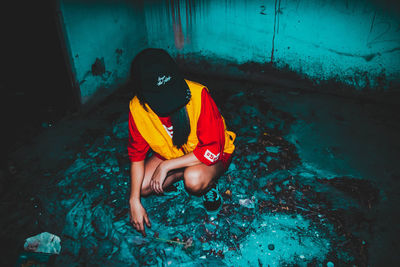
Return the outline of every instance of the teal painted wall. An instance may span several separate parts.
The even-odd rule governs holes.
[[[74,74],[81,91],[81,102],[84,104],[90,100],[103,97],[125,82],[127,78],[131,61],[138,52],[146,47],[147,41],[147,36],[144,21],[143,4],[139,1],[131,1],[121,0],[107,1],[59,0],[67,43]]]
[[[317,82],[332,80],[350,85],[357,89],[369,88],[393,90],[400,77],[400,18],[397,6],[389,3],[385,5],[370,1],[355,0],[351,1],[317,0],[255,0],[195,1],[186,0],[176,1],[148,0],[145,4],[146,24],[149,46],[164,48],[174,55],[181,57],[193,56],[206,59],[218,58],[239,64],[250,62],[271,64],[278,69],[288,69]]]
[[[166,49],[174,56],[182,58],[193,58],[230,67],[230,62],[238,65],[249,62],[254,62],[293,72],[316,82],[335,81],[349,85],[358,90],[369,88],[376,91],[393,91],[399,88],[400,80],[400,11],[394,4],[382,4],[377,0],[364,1],[360,0],[260,0],[148,0],[144,1],[126,0],[59,0],[66,40],[75,77],[81,93],[81,101],[84,105],[91,99],[108,94],[127,80],[131,60],[141,50],[147,47],[157,47]]]

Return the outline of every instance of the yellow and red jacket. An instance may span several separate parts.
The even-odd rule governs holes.
[[[147,112],[140,103],[137,97],[133,98],[130,103],[130,111],[139,132],[153,150],[155,152],[166,159],[171,159],[179,157],[191,152],[194,150],[199,142],[197,135],[197,123],[201,110],[201,93],[204,87],[203,85],[187,80],[185,80],[191,92],[192,98],[186,106],[190,122],[191,131],[189,135],[187,143],[182,146],[182,150],[173,145],[172,139],[165,129],[156,113],[146,104]],[[234,143],[236,134],[226,129],[226,125],[224,119],[222,118],[224,126],[225,136],[224,153],[232,154],[235,148]]]

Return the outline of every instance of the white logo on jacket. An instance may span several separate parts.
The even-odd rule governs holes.
[[[218,160],[220,155],[220,153],[219,153],[216,155],[212,153],[212,152],[207,149],[204,155],[204,157],[210,161],[210,162],[214,162]]]
[[[163,126],[170,137],[173,138],[173,126],[167,127],[163,124]]]
[[[158,77],[157,87],[158,86],[160,86],[166,83],[171,80],[171,77],[170,76],[166,77],[165,75],[161,77]]]

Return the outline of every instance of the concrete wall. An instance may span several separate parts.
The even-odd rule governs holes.
[[[79,84],[81,95],[81,102],[84,104],[93,99],[104,96],[127,80],[130,64],[135,55],[147,45],[147,38],[144,20],[143,4],[139,1],[115,0],[104,1],[78,0],[59,0],[59,6],[62,17],[66,40],[67,49],[69,49],[70,59],[77,83]]]
[[[265,64],[271,64],[279,69],[289,70],[318,82],[332,80],[350,85],[357,89],[370,88],[385,88],[391,91],[399,81],[400,75],[400,18],[397,7],[393,4],[360,0],[345,1],[341,0],[228,0],[221,1],[203,0],[196,1],[192,0],[146,0],[145,4],[146,24],[149,46],[164,48],[174,55],[181,57],[195,57],[209,60],[218,59],[239,64],[250,62]]]
[[[166,49],[176,57],[181,58],[219,64],[225,68],[221,72],[229,71],[232,65],[246,76],[246,63],[262,64],[255,69],[263,72],[262,68],[285,70],[313,80],[317,83],[334,80],[360,90],[366,88],[392,90],[400,83],[400,13],[398,7],[386,0],[385,4],[377,0],[246,0],[148,0],[144,1],[128,0],[58,0],[63,27],[73,73],[80,90],[82,104],[108,93],[126,81],[131,61],[138,52],[146,47],[157,47]]]

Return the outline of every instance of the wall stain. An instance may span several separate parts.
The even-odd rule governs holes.
[[[186,42],[189,43],[191,42],[191,38],[192,28],[194,18],[193,14],[195,14],[195,8],[194,1],[192,0],[185,0],[186,19]],[[193,12],[192,10],[193,8]]]
[[[382,54],[391,53],[395,52],[400,50],[400,47],[395,47],[397,48],[394,48],[380,52],[372,53],[364,55],[360,55],[344,52],[343,52],[328,48],[327,50],[334,53],[342,56],[355,57],[363,58],[364,60],[368,62],[372,60],[377,56],[381,56]],[[321,46],[315,46],[319,48]]]
[[[172,19],[172,23],[174,35],[175,47],[178,49],[182,49],[186,43],[190,43],[191,39],[192,27],[194,19],[195,21],[196,9],[196,5],[195,1],[191,0],[184,0],[186,1],[178,0],[169,0],[170,10],[170,14]],[[186,28],[186,38],[184,32],[183,34],[182,16],[185,16]],[[184,5],[185,10],[183,13],[183,7]]]
[[[195,23],[197,14],[196,5],[200,6],[200,8],[205,5],[201,2],[197,2],[197,3],[193,0],[167,0],[167,8],[168,16],[171,17],[174,36],[175,47],[179,50],[183,48],[187,44],[191,42],[191,40],[193,25]],[[185,26],[186,33],[183,32],[184,27]],[[185,25],[182,24],[182,21],[187,24]]]
[[[173,28],[174,35],[175,47],[178,49],[182,49],[184,45],[184,36],[182,28],[181,16],[180,11],[180,1],[171,0],[170,2],[171,6],[171,12]]]
[[[104,61],[104,57],[101,58],[96,58],[96,59],[93,65],[92,63],[91,70],[91,72],[93,76],[100,76],[104,74],[105,74],[106,70]]]
[[[399,51],[400,49],[400,47],[398,47],[388,50],[387,50],[382,53],[391,53],[397,51]]]
[[[121,58],[123,51],[122,49],[118,48],[115,50],[116,55],[117,54],[116,58],[117,64],[121,64]]]

